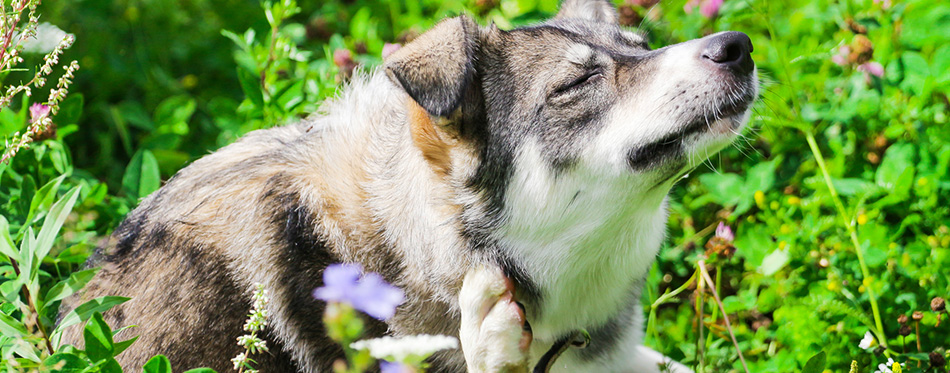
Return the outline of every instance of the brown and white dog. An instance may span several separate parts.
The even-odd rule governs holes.
[[[278,372],[326,372],[343,351],[326,337],[321,315],[325,306],[310,293],[322,284],[322,270],[334,262],[358,263],[405,290],[407,299],[387,323],[368,319],[368,336],[425,334],[459,335],[462,350],[446,351],[431,358],[431,371],[526,371],[542,363],[557,372],[643,372],[685,369],[642,345],[641,286],[664,238],[667,192],[684,173],[731,142],[742,128],[758,89],[749,37],[739,32],[725,32],[651,51],[643,37],[618,26],[616,11],[604,0],[567,0],[555,18],[543,24],[507,31],[480,26],[465,16],[445,20],[387,58],[383,68],[355,77],[339,97],[324,104],[322,112],[298,124],[257,131],[185,168],[134,210],[89,263],[103,268],[83,292],[63,308],[103,295],[121,295],[133,298],[105,315],[112,327],[139,325],[125,332],[141,338],[117,358],[125,368],[138,367],[154,354],[166,354],[177,368],[204,366],[227,371],[248,308],[251,283],[262,282],[272,295],[267,339],[272,352],[257,359],[264,370]],[[76,326],[64,336],[67,343],[80,343],[82,334]],[[589,346],[575,339],[581,329],[590,333]],[[550,353],[568,345],[552,366]]]

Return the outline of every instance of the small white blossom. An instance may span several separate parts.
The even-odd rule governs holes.
[[[458,349],[458,340],[454,337],[438,335],[422,335],[409,336],[398,338],[388,336],[375,339],[363,340],[352,343],[350,347],[357,350],[369,350],[371,356],[377,359],[382,359],[401,362],[410,357],[415,356],[425,358],[435,352],[446,349]]]
[[[246,354],[245,355],[244,351],[231,360],[234,365],[234,369],[239,369],[243,364],[247,362],[247,358]]]
[[[876,345],[875,340],[871,332],[869,330],[864,336],[862,340],[860,341],[858,346],[862,349],[867,350],[875,346]]]
[[[903,367],[903,364],[899,364],[899,365],[890,358],[888,358],[887,362],[882,364],[878,364],[878,370],[875,371],[875,373],[894,373],[895,371],[891,369],[896,365],[900,366],[898,367]],[[902,370],[896,370],[899,372]]]
[[[257,332],[261,331],[267,324],[266,320],[267,314],[266,307],[269,301],[263,284],[255,283],[254,286],[255,290],[252,297],[253,304],[243,329],[251,333],[237,337],[237,345],[244,347],[245,351],[240,354],[231,361],[235,364],[233,369],[248,373],[255,373],[258,371],[246,363],[249,361],[248,355],[268,350],[266,342],[257,336]]]

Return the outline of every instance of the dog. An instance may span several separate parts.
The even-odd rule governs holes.
[[[733,141],[745,125],[759,88],[748,35],[728,31],[651,51],[644,37],[618,26],[616,10],[606,0],[566,0],[555,17],[544,23],[507,31],[479,25],[466,16],[448,18],[386,58],[381,68],[356,75],[338,97],[325,103],[320,112],[297,124],[256,131],[184,168],[133,211],[89,262],[102,268],[86,288],[63,307],[108,294],[132,298],[104,314],[112,327],[139,326],[122,332],[140,338],[116,359],[126,368],[138,367],[155,354],[165,354],[179,369],[204,366],[227,372],[250,304],[250,284],[262,283],[272,295],[265,338],[271,351],[255,358],[263,370],[283,372],[327,372],[343,350],[328,338],[321,319],[325,304],[313,298],[312,290],[323,285],[322,272],[330,263],[356,263],[404,290],[407,298],[387,322],[366,318],[366,336],[433,334],[459,336],[462,349],[439,352],[429,359],[431,372],[487,371],[624,372],[689,371],[642,344],[641,288],[665,235],[667,192],[684,174]],[[81,329],[73,326],[64,336],[65,343],[81,344]]]

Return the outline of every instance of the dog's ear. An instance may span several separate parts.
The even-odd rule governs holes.
[[[435,116],[446,117],[459,107],[466,90],[474,75],[473,54],[478,38],[479,29],[476,23],[467,16],[459,16],[441,22],[411,42],[388,56],[384,65],[385,70],[390,79],[400,86],[423,108],[430,114]]]
[[[562,19],[573,18],[605,23],[617,23],[618,19],[618,15],[616,10],[610,2],[606,0],[564,0],[561,5],[560,10],[555,19]]]

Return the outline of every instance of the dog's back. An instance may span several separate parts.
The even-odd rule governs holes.
[[[124,367],[138,367],[157,352],[168,356],[176,368],[207,366],[223,372],[230,367],[230,358],[242,351],[236,343],[250,306],[251,283],[262,282],[272,296],[271,325],[264,330],[272,353],[254,359],[272,371],[326,370],[343,351],[327,338],[322,322],[323,303],[313,299],[311,291],[322,284],[322,270],[332,262],[361,262],[367,270],[381,273],[387,280],[416,293],[402,309],[422,311],[416,315],[451,314],[446,302],[434,301],[453,296],[445,289],[404,285],[424,283],[406,276],[439,277],[439,267],[405,260],[406,251],[437,238],[440,230],[426,225],[439,224],[424,206],[411,206],[408,184],[425,188],[427,181],[417,179],[401,153],[411,148],[409,133],[404,125],[407,99],[382,74],[356,78],[341,98],[325,107],[335,115],[320,115],[298,124],[253,132],[237,142],[199,160],[184,169],[134,210],[115,232],[108,245],[102,247],[90,263],[103,269],[79,297],[72,297],[62,309],[67,310],[87,300],[106,295],[128,296],[132,299],[104,315],[113,328],[138,325],[122,334],[140,338],[117,358]],[[404,333],[456,334],[458,327],[450,318],[420,318],[404,325],[414,325],[413,330],[395,330]],[[367,337],[380,336],[388,329],[384,323],[367,318]],[[80,343],[81,331],[77,325],[64,334],[64,343]],[[461,283],[456,268],[441,274],[440,283]],[[446,266],[464,263],[465,255],[444,253]],[[412,299],[430,299],[424,304],[413,303]],[[304,366],[295,367],[292,356]],[[394,243],[411,237],[411,242]]]

